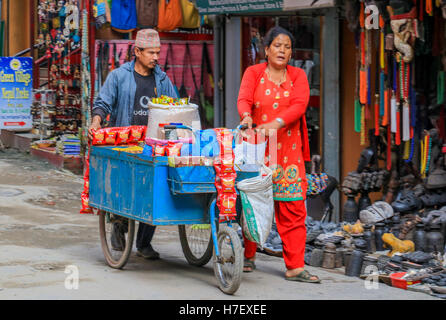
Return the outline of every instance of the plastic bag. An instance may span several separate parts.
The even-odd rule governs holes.
[[[266,148],[266,142],[261,143],[257,144],[253,144],[245,141],[243,141],[239,144],[236,144],[234,149],[235,159],[235,163],[238,164],[259,165],[259,166],[263,165]]]
[[[264,165],[263,164],[259,176],[243,180],[237,183],[237,187],[240,192],[241,201],[243,210],[242,211],[241,223],[245,237],[249,240],[255,242],[262,247],[268,237],[272,224],[274,213],[273,186],[272,177],[273,173],[271,169]]]

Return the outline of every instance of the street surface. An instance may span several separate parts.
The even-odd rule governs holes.
[[[183,256],[176,227],[158,227],[152,244],[161,256],[161,260],[149,261],[136,256],[134,252],[124,270],[116,270],[106,266],[100,245],[97,216],[79,214],[81,193],[83,186],[83,178],[66,171],[57,170],[42,160],[8,149],[0,153],[0,299],[186,299],[196,300],[219,299],[312,299],[359,299],[363,300],[386,299],[392,300],[403,299],[438,299],[425,294],[396,289],[380,283],[378,289],[366,289],[364,280],[343,276],[343,269],[328,270],[320,268],[307,267],[310,272],[318,275],[322,280],[322,284],[298,283],[284,280],[285,267],[281,258],[258,254],[257,269],[252,273],[245,273],[239,290],[232,296],[225,295],[218,289],[211,262],[200,268],[189,265]],[[75,269],[79,274],[78,288],[73,287],[73,281],[65,281],[75,274]]]

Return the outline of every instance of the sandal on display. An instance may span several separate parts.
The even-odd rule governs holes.
[[[310,274],[307,270],[302,270],[298,275],[291,277],[285,277],[285,279],[291,281],[295,281],[311,283],[319,283],[322,281],[315,275]],[[316,279],[310,279],[314,277],[318,278]]]

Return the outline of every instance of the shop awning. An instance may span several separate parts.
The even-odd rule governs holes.
[[[329,7],[333,7],[335,4],[335,0],[283,0],[283,10],[286,11],[304,9],[318,8]]]
[[[282,11],[283,5],[283,0],[265,0],[261,1],[257,0],[197,0],[196,2],[199,13],[205,15],[237,13],[236,14],[244,13],[267,12]]]

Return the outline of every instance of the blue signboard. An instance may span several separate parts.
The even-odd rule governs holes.
[[[0,57],[0,129],[32,129],[32,123],[31,109],[32,101],[32,80],[33,60],[29,57],[21,57],[17,58],[11,57]]]

